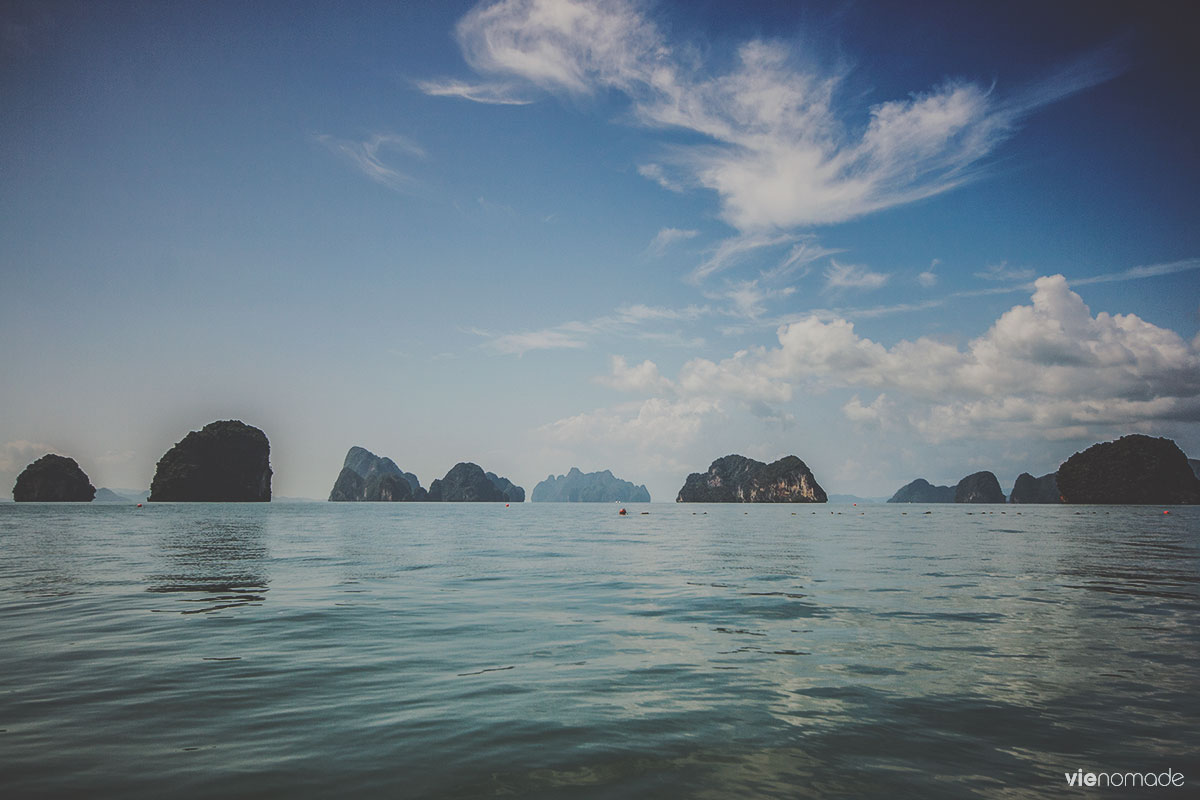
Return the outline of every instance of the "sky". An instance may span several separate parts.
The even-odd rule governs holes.
[[[468,460],[530,489],[549,474],[608,469],[669,502],[690,473],[731,452],[767,461],[798,454],[827,492],[884,498],[916,477],[947,485],[976,470],[992,470],[1007,489],[1021,472],[1042,475],[1090,444],[1137,432],[1169,437],[1200,458],[1200,109],[1194,101],[1198,64],[1184,2],[687,2],[548,0],[416,3],[2,1],[0,20],[0,497],[29,462],[49,451],[75,457],[97,487],[147,488],[161,454],[188,432],[216,419],[240,419],[268,433],[276,496],[325,498],[352,444],[389,457],[427,483]]]

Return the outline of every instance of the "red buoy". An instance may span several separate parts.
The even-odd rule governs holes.
[[[618,515],[625,515],[627,514],[627,510],[625,508],[621,508],[618,513],[620,514]]]

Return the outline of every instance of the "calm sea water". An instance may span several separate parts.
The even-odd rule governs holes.
[[[1200,508],[937,506],[637,506],[623,519],[608,505],[359,504],[106,506],[9,504],[0,506],[0,792],[6,797],[640,797],[1048,797],[1066,793],[1065,771],[1177,771],[1191,788],[1146,790],[1146,795],[1192,796],[1200,779]]]

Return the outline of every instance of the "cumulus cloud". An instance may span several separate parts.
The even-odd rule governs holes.
[[[672,388],[671,383],[661,375],[657,366],[654,362],[647,360],[636,366],[629,366],[625,358],[621,356],[611,356],[611,374],[596,379],[601,383],[615,389],[646,394],[659,394]]]
[[[631,118],[648,127],[683,130],[701,135],[706,141],[674,147],[661,162],[640,167],[642,174],[673,190],[699,186],[717,193],[722,218],[744,234],[838,222],[947,191],[975,177],[979,164],[1009,136],[1024,114],[1113,76],[1115,59],[1098,53],[1076,62],[1005,101],[989,87],[955,79],[859,110],[835,102],[845,75],[803,64],[800,51],[783,41],[758,39],[741,44],[731,67],[718,73],[706,67],[690,47],[671,41],[635,3],[624,0],[502,0],[477,5],[458,23],[456,34],[465,59],[475,72],[488,78],[489,92],[450,90],[454,82],[429,81],[427,91],[497,102],[509,85],[512,100],[522,100],[525,87],[575,97],[616,90],[630,98]],[[850,123],[861,110],[868,114],[865,126]]]
[[[901,341],[889,346],[858,335],[852,322],[838,316],[811,316],[782,325],[777,332],[778,346],[744,349],[721,361],[698,358],[686,362],[673,382],[643,364],[647,379],[636,382],[674,402],[705,400],[707,410],[725,409],[729,401],[776,406],[792,401],[800,391],[852,390],[857,393],[841,407],[843,415],[854,423],[884,426],[903,425],[927,441],[939,442],[962,438],[1037,436],[1046,439],[1080,438],[1094,432],[1138,430],[1169,422],[1200,422],[1200,345],[1131,314],[1093,313],[1062,275],[1038,278],[1029,303],[1012,307],[964,348],[929,338]],[[869,404],[859,398],[866,392],[878,393]],[[701,413],[693,406],[692,419]]]

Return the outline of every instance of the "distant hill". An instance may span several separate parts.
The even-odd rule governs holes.
[[[888,502],[888,498],[878,497],[862,497],[850,494],[830,494],[827,501],[832,504],[851,504],[855,503],[860,504],[883,503]]]
[[[636,485],[631,482],[616,478],[610,471],[583,473],[576,467],[572,467],[566,475],[549,476],[534,487],[531,497],[532,502],[650,502],[650,494],[644,485]]]
[[[93,502],[98,503],[127,503],[138,502],[128,497],[117,493],[107,488],[103,488],[97,489]]]
[[[955,501],[955,487],[934,485],[923,478],[918,478],[898,490],[887,502],[892,503],[951,503]]]

